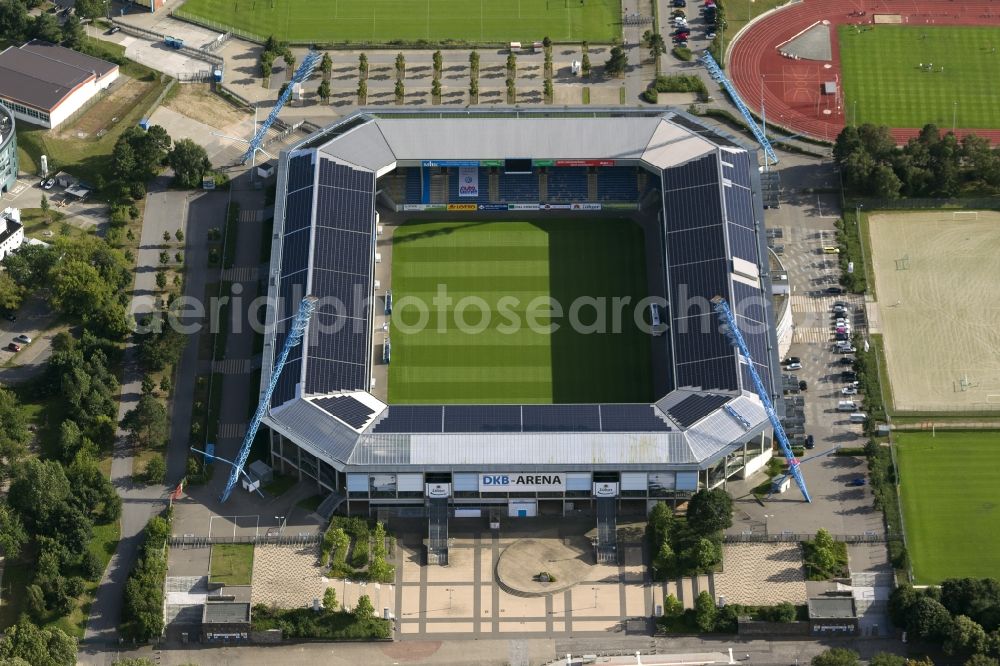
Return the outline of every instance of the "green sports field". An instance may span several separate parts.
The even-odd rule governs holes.
[[[189,0],[175,14],[208,22],[219,29],[232,28],[261,37],[273,35],[279,40],[297,43],[312,43],[418,41],[442,42],[450,40],[475,43],[520,41],[530,43],[548,36],[555,41],[584,41],[607,43],[621,36],[621,0],[369,0],[362,2],[350,0]]]
[[[630,297],[633,304],[646,295],[643,231],[631,221],[578,218],[569,220],[477,222],[472,221],[410,222],[394,230],[392,266],[393,314],[391,320],[391,360],[388,391],[390,403],[532,403],[645,402],[653,398],[649,336],[634,325],[632,307],[625,307],[620,333],[588,334],[568,326],[571,303],[578,297]],[[548,316],[548,304],[531,301],[550,297],[562,306],[565,314],[562,318]],[[590,326],[598,320],[594,308],[582,307],[577,319]],[[439,306],[433,300],[443,287],[452,303]],[[605,309],[609,328],[613,325],[609,306]],[[426,303],[425,316],[414,303]],[[549,324],[559,325],[553,333],[547,331]],[[536,325],[529,325],[530,316],[536,316]],[[465,310],[461,299],[472,305]]]
[[[1000,127],[1000,87],[996,83],[1000,73],[1000,27],[928,27],[897,25],[868,26],[860,34],[854,26],[842,25],[838,29],[845,99],[845,112],[848,122],[853,123],[856,103],[857,124],[866,123],[882,124],[892,127],[919,127],[933,122],[943,129],[959,128],[974,129],[994,129]],[[932,71],[925,70],[932,63]]]
[[[1000,482],[1000,432],[969,432],[899,433],[895,436],[907,544],[916,581],[922,584],[933,584],[949,577],[1000,577],[1000,498],[996,492]]]

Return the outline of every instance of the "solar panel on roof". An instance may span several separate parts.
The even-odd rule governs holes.
[[[281,273],[285,275],[303,270],[308,267],[310,236],[308,229],[304,229],[295,233],[285,236],[282,242]]]
[[[365,234],[318,226],[315,230],[315,245],[313,265],[318,268],[365,275],[369,275],[372,259],[372,239],[370,233]]]
[[[271,405],[273,407],[283,404],[295,397],[295,386],[299,381],[301,370],[301,359],[297,357],[294,361],[290,359],[287,361],[279,378],[272,394]]]
[[[758,236],[756,231],[732,224],[727,224],[727,228],[730,241],[729,245],[731,255],[753,263],[758,263]]]
[[[287,191],[292,192],[313,183],[314,172],[312,164],[312,153],[290,158],[288,165],[288,180]]]
[[[736,364],[735,355],[730,353],[725,357],[701,360],[685,363],[678,363],[676,373],[677,378],[676,385],[680,387],[695,387],[708,390],[739,390],[740,386],[736,370]]]
[[[715,224],[710,226],[669,232],[666,237],[666,242],[669,249],[670,265],[675,266],[702,262],[712,259],[725,259],[725,244],[722,224]]]
[[[648,404],[603,404],[599,406],[602,432],[631,432],[670,431],[671,429],[668,423],[656,415],[653,406]]]
[[[309,186],[292,193],[286,197],[285,214],[285,220],[282,233],[289,234],[308,227],[311,221],[313,194],[313,188]]]
[[[302,298],[306,295],[305,287],[307,274],[307,270],[302,270],[296,273],[281,277],[279,285],[276,317],[279,322],[294,316],[297,311]]]
[[[597,404],[589,405],[522,405],[523,432],[600,432],[600,413]]]
[[[319,358],[310,355],[306,368],[305,389],[306,393],[318,393],[354,390],[366,390],[365,381],[365,366],[355,363]]]
[[[442,431],[443,407],[439,405],[430,406],[420,405],[392,405],[374,427],[372,433],[434,433]]]
[[[667,410],[668,414],[679,424],[684,427],[689,427],[722,406],[730,400],[731,396],[708,394],[706,395],[692,395],[685,398]]]
[[[445,405],[444,410],[444,432],[517,432],[521,430],[521,406],[517,405]]]
[[[374,412],[372,408],[351,396],[338,396],[318,399],[313,402],[329,413],[356,429],[361,429]]]

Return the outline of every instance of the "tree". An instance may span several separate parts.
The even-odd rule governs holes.
[[[27,528],[33,533],[37,532],[45,534],[51,533],[51,522],[70,496],[70,485],[62,466],[58,462],[50,460],[44,462],[36,458],[27,458],[15,467],[8,497],[9,505],[19,513]]]
[[[664,540],[660,545],[653,560],[654,575],[659,580],[666,580],[675,574],[677,565],[676,560],[676,556],[669,542]]]
[[[132,441],[142,446],[155,447],[165,443],[169,430],[169,425],[166,410],[162,404],[150,395],[141,395],[136,406],[126,414],[122,421],[122,426],[128,430]]]
[[[442,71],[443,65],[443,57],[441,51],[437,50],[432,54],[433,65],[434,79],[439,79]]]
[[[470,99],[470,103],[474,102],[478,99],[479,91],[478,82],[474,80],[470,82],[469,91]]]
[[[167,160],[168,165],[174,170],[176,183],[182,187],[195,188],[200,186],[205,175],[211,168],[211,163],[208,158],[207,153],[203,147],[189,139],[181,139],[175,143],[173,150],[169,154]]]
[[[23,526],[20,516],[9,507],[7,503],[0,503],[0,547],[5,557],[12,559],[17,557],[20,553],[23,545],[27,542],[28,536]]]
[[[944,638],[952,623],[947,609],[937,600],[925,595],[920,597],[910,608],[905,627],[912,637],[929,641],[938,641]]]
[[[260,53],[260,67],[261,77],[266,80],[269,79],[273,70],[273,65],[275,58],[275,54],[271,51],[266,49]]]
[[[506,92],[508,100],[508,103],[516,103],[516,86],[514,78],[507,78],[505,84],[506,82]]]
[[[284,47],[282,57],[284,61],[289,72],[289,79],[295,67],[296,62],[296,58],[288,47]]]
[[[325,79],[320,82],[317,93],[319,97],[324,104],[329,103],[331,92],[330,84],[328,80]]]
[[[50,213],[51,207],[48,198],[43,194],[40,200],[40,208],[45,218],[47,224],[50,220]]]
[[[553,85],[551,79],[546,78],[543,83],[543,94],[546,99],[551,100],[553,95]]]
[[[951,654],[961,653],[968,654],[985,652],[987,645],[987,638],[986,633],[978,623],[964,615],[958,615],[952,619],[951,625],[945,631],[944,649],[946,653]]]
[[[431,93],[434,99],[441,97],[441,85],[439,79],[433,79],[431,86]]]
[[[729,528],[732,524],[732,500],[724,489],[707,490],[703,489],[697,492],[688,503],[687,516],[687,524],[698,533],[703,535],[710,534]]]
[[[647,31],[648,37],[644,35],[645,44],[649,50],[651,58],[658,63],[660,58],[667,50],[663,36],[658,32]]]
[[[24,290],[10,275],[7,271],[0,272],[0,308],[12,311],[18,310],[22,302]]]
[[[905,628],[911,608],[922,595],[909,584],[904,584],[896,587],[892,592],[889,599],[887,608],[889,617],[893,625],[899,628]]]
[[[401,52],[397,54],[395,61],[395,65],[397,78],[397,81],[401,81],[405,78],[406,64],[406,60],[404,54]]]
[[[76,640],[57,628],[41,629],[23,617],[17,624],[9,629],[0,643],[0,656],[7,659],[21,658],[33,666],[73,666],[76,662]]]
[[[338,606],[335,589],[332,587],[327,587],[324,593],[323,600],[323,608],[332,612],[337,610]]]
[[[777,604],[772,608],[772,622],[789,623],[796,621],[797,613],[795,606],[789,602],[785,601]]]
[[[858,666],[859,662],[858,660],[859,656],[855,651],[844,648],[830,648],[812,658],[811,662],[811,666]]]
[[[895,173],[891,166],[883,163],[875,167],[871,175],[872,182],[871,185],[872,194],[877,197],[888,199],[892,199],[899,198],[902,183]]]
[[[964,662],[964,666],[1000,666],[1000,662],[995,658],[987,656],[983,654],[974,654]]]
[[[874,655],[869,661],[869,666],[907,666],[907,659],[901,656],[891,653],[881,652]]]
[[[627,56],[623,48],[619,46],[615,46],[611,49],[609,58],[605,64],[605,72],[610,76],[620,77],[624,75],[627,65]]]
[[[506,63],[506,67],[508,78],[515,78],[517,70],[517,58],[515,54],[511,53],[507,55]]]
[[[0,471],[4,477],[9,473],[11,466],[23,457],[31,440],[31,434],[28,428],[29,424],[27,415],[14,393],[4,388],[0,388]]]
[[[174,236],[178,242],[183,242],[185,237],[183,232],[182,229],[178,228],[175,232]]]
[[[332,60],[327,52],[324,52],[321,61],[320,68],[323,75],[324,79],[329,80],[332,70]]]
[[[472,50],[469,55],[470,71],[470,75],[472,79],[478,78],[480,63],[480,56],[476,50]]]
[[[74,6],[74,13],[82,19],[94,19],[106,16],[106,0],[77,0]]]
[[[0,34],[13,42],[18,42],[23,41],[28,31],[31,20],[25,5],[17,0],[3,0],[0,4]]]
[[[359,56],[359,78],[363,80],[367,79],[369,70],[369,65],[367,57],[365,53],[361,53]]]
[[[58,21],[54,15],[46,12],[43,12],[35,16],[31,29],[33,36],[37,39],[57,44],[61,41],[62,35],[62,31]]]
[[[161,454],[154,454],[147,462],[144,471],[144,478],[147,484],[159,484],[163,483],[165,479],[166,469],[165,462]]]
[[[706,591],[702,591],[695,600],[695,617],[697,626],[701,632],[709,632],[714,629],[717,610],[716,604],[710,595]]]
[[[683,603],[678,600],[673,594],[670,594],[665,597],[663,607],[663,617],[671,618],[683,615],[684,611]]]
[[[356,619],[360,621],[366,621],[373,618],[375,610],[368,595],[362,595],[358,600],[353,612]]]
[[[705,572],[713,568],[721,559],[721,549],[719,545],[708,538],[702,537],[697,540],[691,547],[684,552],[684,560],[687,565],[700,572]]]
[[[550,37],[546,35],[547,36],[544,36],[542,41],[543,47],[547,49],[551,48],[553,43]]]
[[[397,80],[395,84],[394,93],[397,104],[402,104],[405,97],[405,90],[404,85],[402,80]]]
[[[365,80],[359,80],[357,91],[358,101],[359,104],[364,104],[366,101],[368,92],[367,88],[367,84]]]
[[[62,38],[62,42],[65,47],[73,49],[79,49],[82,45],[86,36],[84,29],[79,18],[76,13],[71,13],[65,20],[61,28]]]
[[[36,584],[32,584],[27,587],[25,591],[25,601],[27,611],[33,620],[38,621],[44,618],[47,610],[44,594],[40,586]]]

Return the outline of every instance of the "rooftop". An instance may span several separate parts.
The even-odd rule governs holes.
[[[230,624],[243,622],[250,623],[250,604],[239,602],[209,602],[205,604],[202,618],[203,624]]]
[[[0,104],[0,146],[2,146],[6,143],[10,136],[14,135],[15,124],[13,116],[7,108]]]
[[[4,242],[22,228],[22,224],[6,217],[0,217],[0,243]]]
[[[850,596],[831,596],[827,597],[818,597],[808,599],[808,610],[810,619],[848,619],[857,617],[854,604],[854,599]]]
[[[0,54],[0,95],[34,108],[46,110],[54,108],[77,87],[93,78],[100,78],[118,68],[115,64],[59,46],[36,40],[32,40],[20,47],[9,47]]]

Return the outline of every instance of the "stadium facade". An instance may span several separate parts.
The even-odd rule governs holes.
[[[756,153],[752,149],[678,111],[607,111],[359,112],[317,132],[282,154],[279,165],[268,295],[276,305],[267,323],[262,372],[262,392],[299,301],[306,292],[321,299],[304,344],[294,348],[275,391],[265,423],[270,429],[274,468],[310,479],[351,513],[415,506],[527,516],[603,504],[634,513],[657,501],[681,501],[700,488],[718,486],[761,468],[771,455],[771,427],[742,360],[720,331],[716,314],[687,304],[721,295],[730,300],[773,401],[780,405],[779,371]],[[428,211],[457,217],[504,210],[572,215],[631,208],[646,210],[658,235],[647,271],[656,274],[669,307],[663,312],[664,334],[651,338],[659,398],[649,404],[392,405],[385,402],[387,290],[379,211]],[[562,169],[578,169],[584,183],[560,197],[552,190]],[[550,187],[509,188],[506,174],[527,171]],[[457,183],[457,171],[477,172],[474,203]],[[629,182],[624,196],[602,188],[601,179]]]
[[[14,116],[6,107],[0,104],[0,192],[8,192],[15,183],[18,175],[18,165],[17,142]]]

